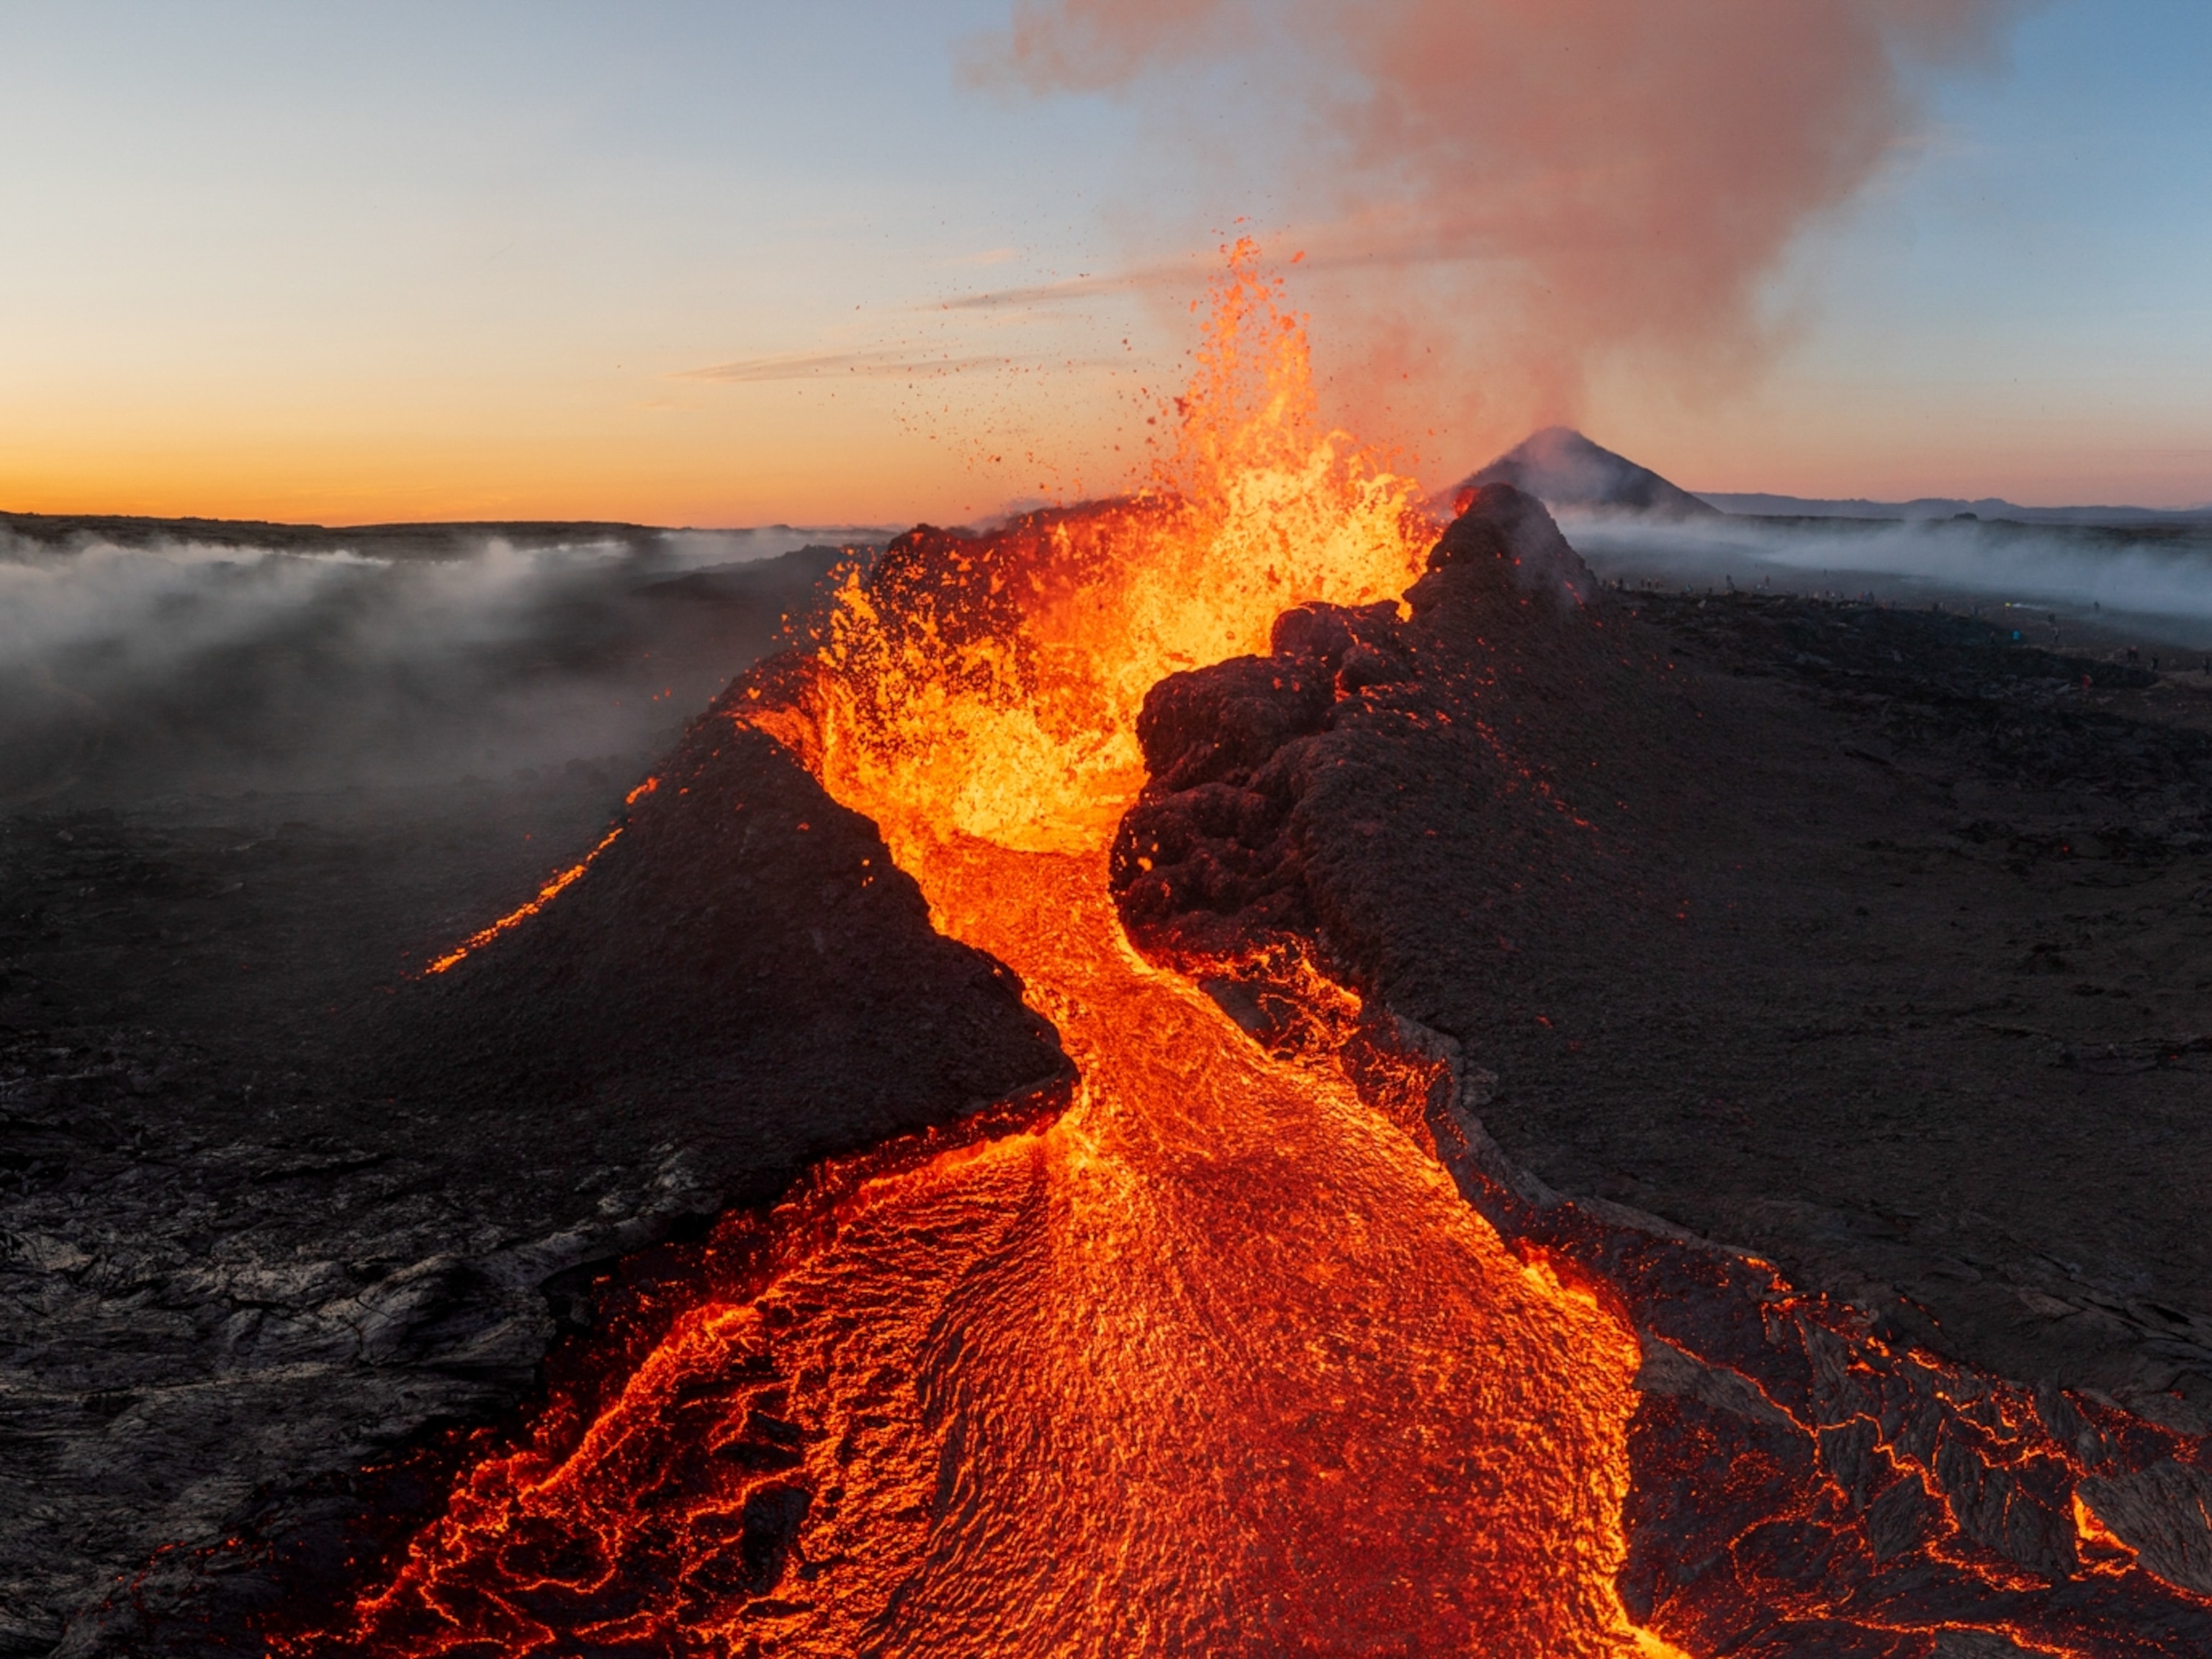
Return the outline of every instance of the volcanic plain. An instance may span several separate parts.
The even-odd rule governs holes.
[[[1276,932],[1312,939],[1346,983],[1458,1045],[1480,1125],[1535,1190],[1754,1254],[1880,1337],[2015,1382],[2076,1390],[2188,1437],[2212,1430],[2212,679],[2014,644],[1971,617],[1784,597],[1606,592],[1584,573],[1571,643],[1544,595],[1519,616],[1453,607],[1291,624],[1277,653],[1170,681],[1147,706],[1149,787],[1117,849],[1117,896],[1137,942],[1169,957]],[[985,1107],[1050,1110],[1066,1062],[1004,969],[930,931],[926,908],[874,832],[763,738],[729,741],[703,721],[678,741],[482,783],[256,793],[109,778],[94,805],[47,793],[0,826],[0,1654],[215,1650],[275,1598],[343,1583],[343,1564],[426,1512],[452,1445],[527,1403],[559,1345],[586,1340],[620,1263],[696,1237],[718,1212],[771,1201],[817,1159],[904,1135],[996,1132]],[[603,842],[623,830],[574,893],[444,976],[422,969]],[[763,617],[814,592],[815,563],[731,629],[726,675],[774,641]],[[1267,988],[1224,980],[1215,994],[1266,1038]]]

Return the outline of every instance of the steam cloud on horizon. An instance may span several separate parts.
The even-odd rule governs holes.
[[[2212,527],[2179,536],[2142,535],[2125,530],[1947,520],[1786,521],[1742,514],[1675,522],[1630,514],[1566,510],[1558,514],[1563,531],[1602,577],[1719,586],[1728,580],[1746,587],[1766,582],[1780,591],[1857,594],[1872,589],[1882,599],[1971,600],[2051,611],[2079,622],[2094,618],[2116,635],[2140,635],[2144,642],[2212,650]]]
[[[1234,61],[1278,107],[1308,112],[1304,130],[1276,157],[1276,184],[1305,247],[1340,285],[1326,330],[1352,340],[1364,365],[1353,402],[1398,398],[1408,420],[1457,405],[1494,434],[1576,416],[1592,368],[1623,349],[1657,349],[1690,380],[1727,380],[1759,362],[1774,333],[1759,312],[1760,288],[1798,232],[1863,187],[1917,126],[1911,72],[1988,54],[2022,0],[1682,0],[1665,7],[1625,0],[1022,0],[1011,27],[978,50],[977,72],[1042,92],[1108,90],[1154,100],[1169,128],[1208,70]],[[1193,145],[1193,168],[1231,164]]]
[[[477,534],[396,556],[337,545],[305,549],[158,537],[138,546],[91,534],[58,545],[0,530],[0,806],[76,806],[165,794],[417,785],[649,753],[702,708],[716,687],[775,641],[785,614],[804,609],[835,556],[827,550],[779,558],[804,532],[678,532],[531,546]]]

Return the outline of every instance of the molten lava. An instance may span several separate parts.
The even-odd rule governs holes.
[[[916,532],[851,584],[813,656],[743,688],[728,706],[799,753],[837,799],[875,817],[945,930],[1011,964],[1081,1068],[1073,1103],[1046,1128],[963,1147],[863,1181],[747,1296],[701,1299],[586,1413],[549,1411],[526,1443],[465,1472],[447,1511],[337,1628],[286,1643],[291,1651],[417,1654],[1662,1653],[1618,1601],[1637,1341],[1618,1310],[1566,1271],[1514,1251],[1461,1197],[1420,1126],[1434,1065],[1348,1066],[1352,1000],[1309,972],[1310,1042],[1264,1050],[1188,979],[1144,961],[1126,941],[1107,890],[1107,848],[1144,776],[1133,726],[1146,691],[1168,672],[1266,648],[1273,618],[1293,604],[1394,599],[1434,537],[1408,487],[1314,428],[1303,337],[1239,246],[1220,291],[1175,464],[1157,486],[1125,502],[1030,520],[988,540]]]
[[[446,973],[471,954],[534,915],[583,876],[595,860],[623,834],[623,825],[618,824],[609,830],[580,860],[550,877],[531,900],[499,918],[430,961],[422,971],[431,975]],[[626,794],[624,806],[632,806],[658,787],[658,778],[649,777]]]

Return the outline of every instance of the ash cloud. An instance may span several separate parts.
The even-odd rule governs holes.
[[[1042,93],[1104,91],[1146,101],[1172,131],[1194,99],[1218,94],[1224,63],[1253,87],[1258,125],[1232,145],[1191,133],[1188,167],[1224,174],[1273,150],[1269,189],[1325,279],[1312,284],[1331,339],[1350,335],[1362,362],[1348,388],[1356,402],[1396,401],[1402,426],[1453,404],[1490,432],[1574,417],[1592,368],[1622,350],[1657,349],[1689,383],[1724,384],[1754,368],[1776,336],[1761,309],[1761,287],[1800,230],[1858,191],[1918,128],[1915,75],[1992,53],[2016,0],[1024,0],[1006,32],[978,46],[977,73]]]
[[[643,759],[662,745],[727,677],[777,641],[786,619],[817,602],[835,548],[790,552],[804,532],[670,532],[630,530],[549,539],[435,530],[303,532],[271,526],[268,540],[170,534],[28,536],[0,527],[0,807],[106,805],[179,795],[405,787]]]

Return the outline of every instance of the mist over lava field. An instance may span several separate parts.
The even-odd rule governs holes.
[[[137,803],[153,797],[495,781],[581,763],[619,771],[642,763],[733,672],[732,653],[763,648],[790,617],[819,606],[842,550],[880,545],[884,528],[684,532],[624,526],[391,526],[353,532],[147,520],[106,525],[23,518],[0,544],[0,802]],[[1605,580],[1837,595],[1979,608],[2032,639],[2174,652],[2212,650],[2212,526],[2187,516],[2080,509],[2069,521],[1987,501],[1982,515],[1770,497],[1747,510],[1688,520],[1563,501],[1561,523]]]
[[[0,801],[143,802],[153,797],[455,783],[605,760],[624,771],[664,744],[707,697],[794,615],[803,619],[854,530],[690,532],[619,526],[312,527],[0,518]]]
[[[2147,528],[2116,513],[2111,522],[2035,523],[2002,517],[2001,503],[1990,518],[1741,515],[1682,524],[1599,511],[1563,514],[1563,524],[1601,574],[1621,580],[1759,588],[1784,592],[1874,593],[1899,604],[1981,607],[1994,617],[2018,611],[2008,622],[2046,641],[2058,617],[2076,641],[2204,651],[2212,647],[2212,517]]]

